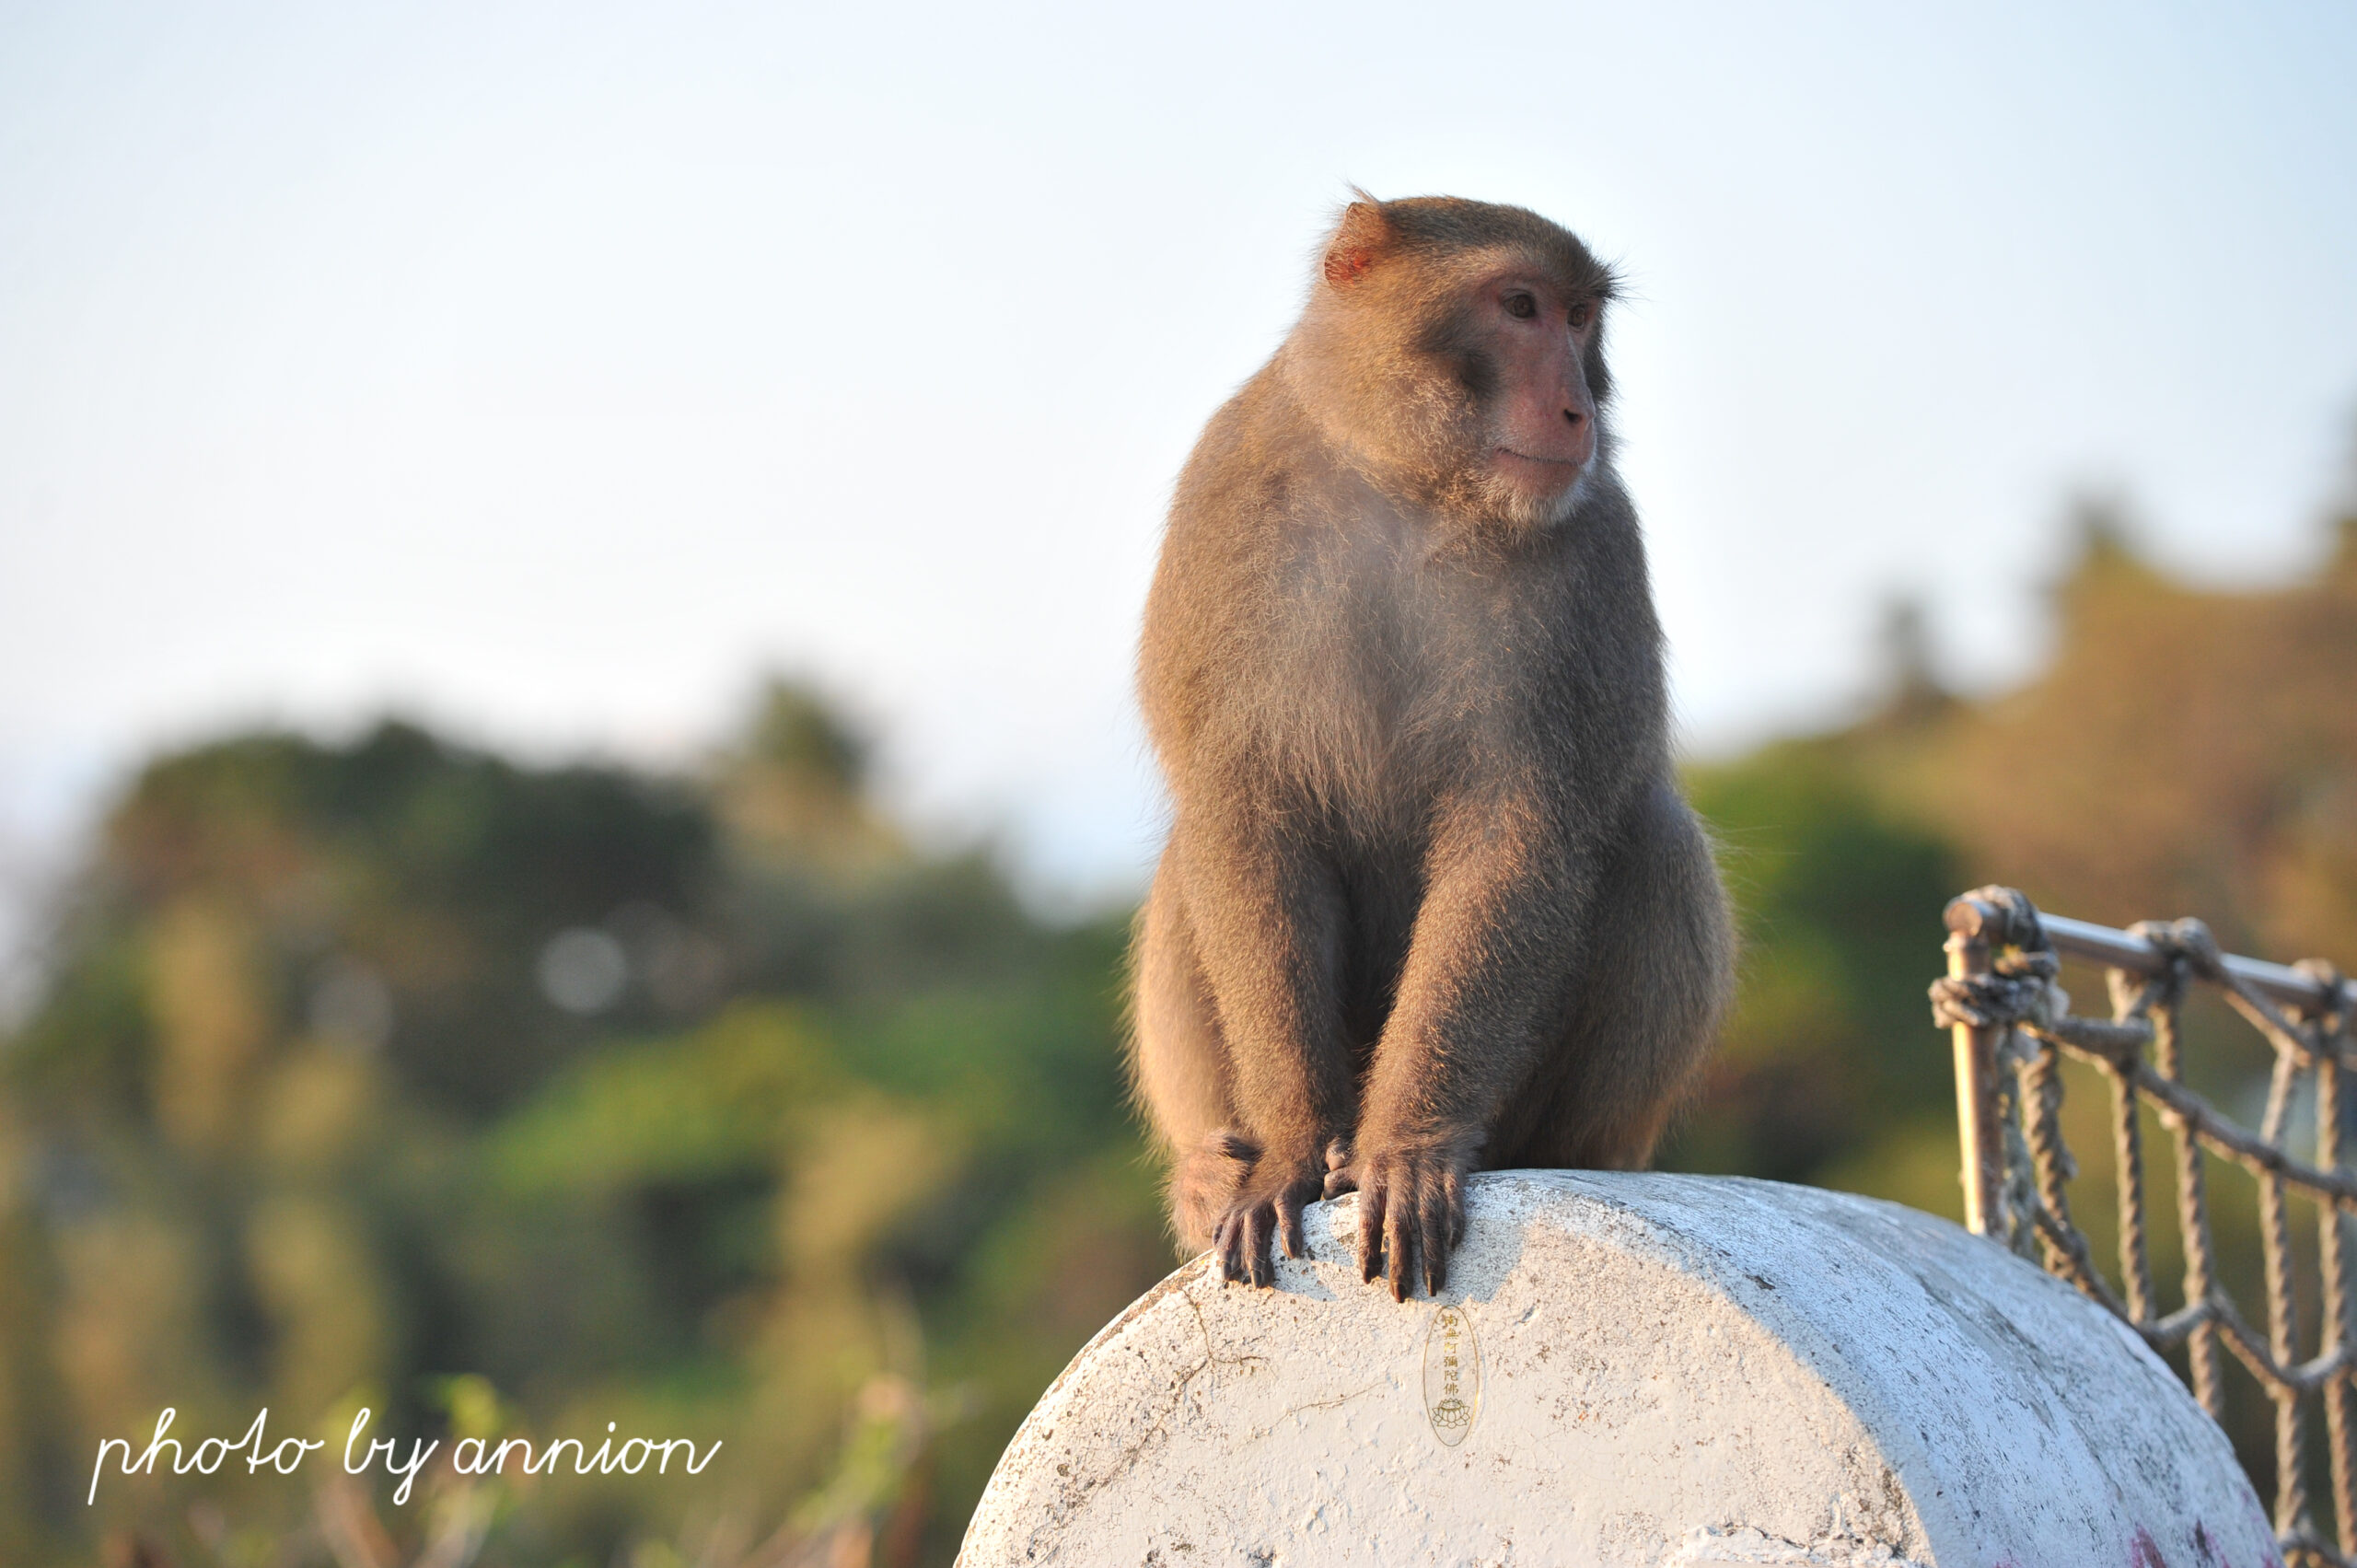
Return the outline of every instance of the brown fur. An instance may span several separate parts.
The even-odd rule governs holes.
[[[1225,1274],[1268,1283],[1272,1237],[1298,1256],[1300,1206],[1323,1192],[1361,1191],[1361,1264],[1404,1295],[1416,1256],[1433,1290],[1462,1230],[1461,1178],[1479,1167],[1638,1167],[1707,1050],[1728,992],[1733,936],[1707,841],[1673,783],[1659,630],[1635,514],[1612,468],[1601,322],[1612,276],[1570,233],[1522,209],[1432,198],[1351,204],[1324,250],[1305,314],[1275,355],[1211,421],[1178,482],[1139,656],[1142,700],[1177,811],[1139,929],[1134,959],[1134,1085],[1173,1168],[1172,1224],[1187,1248],[1218,1247]]]

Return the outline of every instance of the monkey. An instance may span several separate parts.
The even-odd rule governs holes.
[[[1171,823],[1132,936],[1129,1003],[1131,1085],[1170,1168],[1171,1228],[1187,1251],[1213,1250],[1222,1281],[1272,1284],[1271,1240],[1301,1258],[1304,1204],[1355,1191],[1358,1271],[1406,1300],[1419,1261],[1425,1291],[1437,1295],[1464,1229],[1464,1179],[1479,1167],[1642,1167],[1699,1073],[1732,990],[1735,933],[1710,842],[1673,772],[1663,652],[1638,517],[1615,467],[1603,335],[1616,274],[1570,232],[1524,208],[1436,196],[1380,201],[1357,191],[1321,248],[1303,314],[1268,362],[1210,420],[1177,481],[1139,640],[1137,691],[1171,804]]]

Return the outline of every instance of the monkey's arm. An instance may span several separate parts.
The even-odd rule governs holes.
[[[1174,844],[1200,962],[1214,1001],[1232,1079],[1232,1103],[1240,1124],[1226,1150],[1239,1167],[1233,1194],[1213,1237],[1225,1277],[1271,1283],[1271,1239],[1281,1234],[1289,1257],[1305,1255],[1300,1210],[1323,1191],[1326,1146],[1351,1127],[1354,1087],[1341,1033],[1338,976],[1344,906],[1332,866],[1304,842],[1277,804],[1237,780],[1209,779],[1185,792],[1195,804],[1174,825]]]
[[[1438,1291],[1463,1226],[1462,1183],[1510,1095],[1528,1080],[1542,1047],[1540,1022],[1559,1010],[1592,907],[1603,846],[1579,836],[1540,789],[1492,788],[1450,799],[1437,818],[1426,886],[1393,1007],[1376,1047],[1349,1163],[1329,1185],[1332,1191],[1359,1190],[1360,1259],[1369,1281],[1384,1260],[1394,1296],[1404,1299],[1414,1256],[1421,1255],[1427,1290]]]

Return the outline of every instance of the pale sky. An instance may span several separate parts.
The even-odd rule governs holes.
[[[2124,492],[2159,560],[2205,580],[2277,581],[2309,566],[2357,417],[2357,9],[2347,6],[432,6],[0,5],[0,875],[55,862],[102,789],[147,749],[263,720],[342,732],[390,707],[535,757],[691,758],[734,718],[761,668],[808,670],[851,696],[882,732],[897,796],[926,822],[1001,829],[1039,879],[1095,890],[1135,884],[1159,826],[1129,688],[1132,643],[1170,482],[1202,420],[1271,351],[1300,302],[1316,238],[1353,181],[1384,196],[1442,192],[1531,205],[1621,261],[1634,291],[1612,325],[1626,473],[1646,517],[1688,744],[1711,752],[1844,714],[1863,692],[1878,606],[1895,591],[1922,596],[1956,678],[1987,690],[2032,669],[2071,494]]]

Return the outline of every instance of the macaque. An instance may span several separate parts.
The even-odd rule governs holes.
[[[1138,656],[1141,697],[1175,813],[1133,945],[1133,1087],[1172,1163],[1171,1224],[1185,1249],[1215,1250],[1223,1279],[1272,1283],[1271,1240],[1301,1257],[1304,1203],[1355,1190],[1359,1268],[1404,1300],[1417,1271],[1435,1294],[1464,1228],[1463,1179],[1475,1168],[1642,1167],[1707,1051],[1730,991],[1734,938],[1709,840],[1678,789],[1670,752],[1662,646],[1637,517],[1613,466],[1603,326],[1615,279],[1575,236],[1527,210],[1449,198],[1353,201],[1322,250],[1306,310],[1273,356],[1211,420],[1178,481]]]

